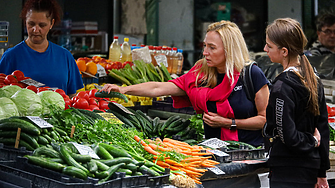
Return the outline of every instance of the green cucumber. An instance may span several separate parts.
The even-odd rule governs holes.
[[[132,159],[127,157],[120,157],[116,158],[108,160],[101,160],[99,161],[107,165],[108,166],[112,166],[120,163],[124,163],[127,164],[132,162]]]
[[[171,123],[181,118],[180,117],[179,115],[174,115],[172,116],[171,116],[165,121],[160,130],[160,132],[163,132],[165,128],[169,126]]]
[[[127,102],[128,104],[128,99],[124,94],[117,92],[111,91],[108,93],[109,92],[99,91],[95,93],[95,97],[106,98],[119,98],[124,100],[126,104]]]
[[[15,131],[19,128],[21,128],[21,131],[37,136],[40,135],[40,129],[31,123],[27,121],[21,119],[13,118],[6,118],[8,119],[4,119],[0,120],[0,130],[13,130]]]
[[[32,156],[26,155],[27,156],[24,156],[28,158],[28,162],[42,167],[45,168],[56,171],[61,172],[65,167],[65,165],[52,161],[48,159],[36,156]]]
[[[98,145],[96,146],[97,152],[97,156],[98,154],[99,158],[109,160],[107,159],[111,159],[115,158],[103,147]]]
[[[20,140],[22,140],[28,143],[31,147],[35,149],[39,147],[39,145],[35,138],[32,136],[28,134],[21,131],[20,136]],[[17,132],[18,131],[0,131],[0,137],[9,138],[16,138]]]
[[[87,162],[91,161],[92,157],[89,155],[85,155],[74,153],[69,152],[71,156],[75,161],[83,163],[87,163]]]
[[[55,131],[51,131],[50,133],[51,139],[52,137],[55,141],[59,141],[59,137],[57,135]]]
[[[128,120],[128,119],[117,112],[115,111],[111,112],[121,121],[125,124],[130,126],[134,128],[137,128],[132,124],[134,123],[130,123],[132,122]]]
[[[138,167],[138,166],[132,163],[129,163],[122,167],[123,168],[128,169],[132,171],[132,172],[137,171]]]
[[[109,173],[106,169],[105,171],[100,171],[102,172],[95,173],[95,177],[99,179],[103,179],[107,177],[108,177]]]
[[[44,146],[42,146],[34,150],[33,155],[35,156],[39,156],[43,155],[53,158],[60,158],[60,157],[59,153],[55,150],[51,148]]]
[[[91,160],[95,162],[97,166],[99,171],[107,171],[109,167],[110,166],[108,166],[99,160],[97,160],[93,159]]]
[[[105,180],[103,181],[105,181],[109,180],[112,175],[121,167],[125,165],[125,163],[121,163],[114,165],[110,167],[109,168],[107,171],[109,173],[107,177],[103,179]]]
[[[148,166],[142,165],[143,166],[139,167],[139,171],[141,171],[143,173],[147,173],[153,176],[160,176],[160,175],[157,171],[153,170],[152,169],[147,167]]]
[[[88,162],[87,167],[88,165],[88,169],[91,173],[95,173],[99,170],[98,169],[97,163],[93,160],[92,160]]]
[[[15,145],[16,139],[14,138],[0,138],[0,143],[4,143],[6,145],[14,147]],[[21,147],[25,147],[27,150],[32,151],[34,150],[34,148],[28,144],[28,143],[23,140],[20,140],[19,142],[19,146]]]
[[[59,135],[63,137],[63,136],[67,136],[67,133],[63,130],[57,127],[55,127],[55,132],[56,130],[59,134]]]
[[[42,134],[44,135],[40,135],[42,136],[48,140],[48,143],[51,143],[52,142],[52,138],[48,135],[46,134]]]
[[[88,110],[82,109],[78,109],[80,112],[86,116],[88,116],[92,119],[94,120],[98,120],[98,119],[106,121],[103,117],[96,113]]]
[[[123,172],[127,175],[130,175],[134,172],[129,169],[121,168],[120,168],[116,171],[119,172]]]
[[[87,175],[85,171],[77,167],[73,166],[65,166],[67,167],[63,168],[62,173],[63,173],[72,177],[80,178],[81,179],[85,180],[87,179]]]
[[[105,148],[113,157],[127,157],[131,158],[131,157],[124,149],[120,148],[104,143],[99,143],[99,146],[101,146]]]
[[[60,145],[60,155],[63,160],[69,165],[74,166],[82,170],[87,174],[89,174],[89,171],[75,160],[76,159],[73,159],[68,151],[64,145]]]

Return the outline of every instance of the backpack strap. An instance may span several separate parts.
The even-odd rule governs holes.
[[[248,100],[254,102],[255,94],[251,72],[251,67],[254,65],[258,66],[256,62],[252,62],[252,63],[245,67],[243,71],[242,77],[243,79],[243,83]]]

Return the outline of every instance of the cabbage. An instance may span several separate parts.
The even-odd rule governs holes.
[[[65,108],[65,103],[64,99],[59,93],[52,91],[46,90],[48,91],[43,91],[39,93],[38,94],[42,102],[43,108],[43,113],[50,113],[50,108],[55,108],[60,110],[64,110]]]
[[[14,116],[19,116],[19,113],[17,108],[14,102],[9,98],[4,97],[0,97],[0,120],[3,119],[8,118]]]
[[[42,103],[40,98],[34,91],[24,88],[15,93],[11,98],[12,100],[16,105],[21,116],[40,116],[42,113],[43,108]]]
[[[7,85],[9,86],[5,86],[1,88],[0,89],[0,97],[5,97],[9,98],[19,90],[22,89],[22,88],[16,85]]]

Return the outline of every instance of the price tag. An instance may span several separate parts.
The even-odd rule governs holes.
[[[160,54],[162,55],[155,55],[154,57],[158,65],[161,66],[160,63],[163,63],[165,67],[168,67],[167,58],[164,54]]]
[[[28,85],[32,85],[37,87],[41,87],[45,85],[45,84],[39,82],[32,79],[27,79],[19,81]]]
[[[118,123],[123,124],[125,124],[120,120],[112,113],[106,113],[108,112],[104,113],[98,113],[98,114],[108,121],[108,120],[113,119],[117,121]]]
[[[111,110],[113,110],[113,108],[117,108],[120,109],[125,112],[132,115],[135,115],[131,112],[125,107],[121,104],[114,102],[109,102],[113,105],[110,106],[112,107]]]
[[[219,150],[210,150],[208,151],[220,157],[225,157],[230,155],[226,153]]]
[[[213,138],[209,139],[199,144],[202,145],[212,148],[216,149],[224,147],[228,145],[229,144],[217,138]]]
[[[332,127],[331,128],[335,130],[335,123],[330,123],[328,124]]]
[[[83,155],[87,155],[91,156],[91,157],[96,159],[100,159],[98,155],[93,151],[91,147],[83,145],[81,145],[77,143],[71,142],[77,149],[80,154]]]
[[[107,74],[105,68],[103,67],[99,64],[97,64],[97,72],[99,76],[97,77],[102,77],[107,76]]]
[[[213,173],[219,176],[221,175],[225,175],[225,172],[224,172],[220,169],[216,167],[212,167],[214,168],[209,168],[207,169],[213,172]]]
[[[26,116],[26,117],[36,124],[38,127],[43,128],[50,128],[54,126],[44,120],[37,116]]]

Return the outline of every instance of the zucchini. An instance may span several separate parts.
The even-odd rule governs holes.
[[[142,176],[143,174],[142,173],[137,171],[138,172],[135,172],[131,175],[134,176]]]
[[[132,162],[132,159],[127,157],[120,157],[116,158],[108,160],[100,160],[100,162],[101,162],[108,166],[112,166],[120,163],[123,163],[127,164]]]
[[[42,167],[45,168],[56,171],[61,172],[65,167],[65,165],[52,161],[48,159],[36,156],[31,156],[27,155],[24,157],[27,157],[29,163],[37,165]]]
[[[99,146],[101,146],[105,148],[113,157],[127,157],[132,158],[125,150],[121,148],[115,147],[111,145],[103,143],[99,143]]]
[[[181,120],[181,122],[178,122],[178,120],[176,121],[170,124],[172,125],[170,126],[165,130],[173,132],[178,132],[183,130],[189,126],[190,122],[190,120]]]
[[[22,131],[36,136],[40,135],[40,129],[31,123],[27,121],[21,119],[13,118],[6,118],[8,119],[4,119],[0,120],[0,129],[3,130],[12,130],[16,131],[19,128],[21,128]]]
[[[153,129],[152,120],[151,120],[140,110],[136,110],[136,111],[143,120],[143,122],[145,122],[148,127],[151,133]]]
[[[122,99],[126,102],[124,103],[128,103],[128,99],[124,94],[117,92],[111,91],[108,93],[103,91],[99,91],[95,93],[95,97],[106,98],[117,98]]]
[[[51,148],[44,146],[42,146],[34,150],[33,155],[35,156],[39,156],[43,155],[53,158],[60,158],[60,157],[59,153],[55,150]]]
[[[6,145],[14,147],[15,145],[16,139],[14,138],[0,138],[0,143],[4,143]],[[20,140],[19,142],[19,146],[21,147],[25,147],[27,150],[32,151],[34,150],[34,148],[28,144],[28,143],[23,140]]]
[[[81,179],[86,180],[87,178],[87,174],[81,169],[77,167],[73,166],[65,166],[67,167],[63,168],[62,173],[63,173],[72,177],[80,178]]]
[[[82,170],[87,174],[85,175],[89,174],[89,171],[75,160],[71,157],[70,153],[69,153],[64,145],[60,145],[60,155],[63,160],[69,165],[74,166]]]

